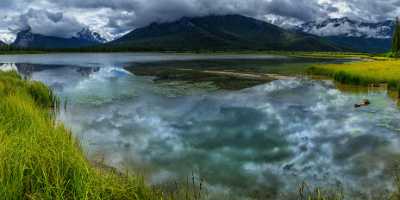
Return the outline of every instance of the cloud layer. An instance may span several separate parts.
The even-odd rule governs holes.
[[[345,16],[356,19],[367,21],[377,21],[392,18],[400,13],[400,0],[387,0],[383,1],[377,0],[161,0],[92,0],[88,1],[76,0],[1,0],[0,5],[0,39],[12,40],[12,36],[19,30],[30,26],[34,32],[56,36],[69,37],[84,27],[89,27],[99,32],[107,38],[111,39],[138,27],[144,26],[155,21],[168,21],[175,20],[184,16],[200,16],[212,14],[242,14],[275,23],[279,25],[286,26],[306,21],[326,19],[328,17],[341,17]]]

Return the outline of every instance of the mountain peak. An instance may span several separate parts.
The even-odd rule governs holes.
[[[65,38],[53,36],[49,36],[36,33],[33,33],[30,28],[23,30],[18,33],[16,38],[12,45],[18,47],[23,48],[46,49],[56,49],[77,48],[89,46],[98,44],[105,41],[99,34],[94,32],[87,28],[84,29],[76,34],[76,36],[69,38]]]
[[[84,28],[79,32],[76,34],[76,38],[89,41],[91,42],[100,43],[105,43],[106,41],[99,33],[95,32],[90,29],[86,27],[87,28]]]
[[[17,33],[17,38],[25,37],[29,37],[33,34],[30,27],[28,27],[23,29]]]
[[[325,20],[321,21],[315,21],[307,22],[297,27],[296,26],[296,30],[320,36],[334,36],[357,37],[365,38],[386,39],[391,38],[393,30],[393,21],[376,22],[378,23],[370,22],[362,22],[345,17],[343,18],[329,18]]]
[[[394,21],[389,20],[380,22],[365,22],[345,17],[343,18],[336,18],[332,19],[330,18],[320,21],[313,21],[305,23],[295,28],[296,31],[299,31],[320,36],[333,43],[341,46],[348,47],[353,50],[362,52],[379,53],[387,52],[391,47],[391,39],[394,29]]]
[[[23,34],[30,33],[31,33],[31,29],[32,30],[30,26],[28,26],[24,28],[19,31],[19,33]]]

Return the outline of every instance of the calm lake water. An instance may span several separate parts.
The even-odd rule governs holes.
[[[46,83],[68,104],[59,117],[74,133],[80,140],[89,159],[122,169],[129,169],[143,174],[151,184],[186,183],[187,178],[194,176],[196,180],[202,180],[209,199],[290,199],[304,181],[311,185],[343,190],[348,199],[371,199],[393,189],[393,177],[400,154],[400,109],[384,90],[353,94],[339,91],[332,82],[297,78],[275,81],[246,89],[234,91],[219,90],[211,85],[180,82],[168,83],[154,83],[152,77],[135,76],[123,68],[145,63],[149,66],[172,61],[185,65],[205,67],[209,65],[227,68],[250,67],[275,72],[280,69],[299,68],[322,62],[337,62],[318,59],[297,59],[278,56],[243,55],[221,55],[217,56],[201,55],[155,54],[61,54],[0,56],[1,69],[16,69],[26,77]],[[352,106],[364,98],[371,99],[371,107],[356,109]]]

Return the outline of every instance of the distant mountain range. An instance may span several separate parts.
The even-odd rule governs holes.
[[[177,21],[165,23],[154,23],[148,26],[134,30],[121,38],[106,44],[114,48],[122,48],[142,50],[281,50],[304,51],[335,51],[342,50],[333,44],[313,35],[286,30],[266,22],[239,15],[226,15],[222,16],[211,16],[191,18],[185,17]]]
[[[374,23],[356,21],[348,18],[340,18],[336,19],[329,19],[318,22],[314,21],[305,23],[299,26],[295,27],[296,31],[304,32],[322,37],[340,46],[343,46],[351,48],[357,51],[376,53],[387,52],[391,47],[391,40],[394,29],[394,21],[386,21]]]
[[[106,41],[97,33],[93,32],[86,28],[85,28],[76,34],[76,36],[69,38],[65,38],[50,36],[41,35],[41,34],[32,33],[30,29],[25,30],[18,33],[17,37],[12,46],[21,48],[44,49],[61,49],[76,48],[92,46],[100,44]]]
[[[185,17],[173,22],[161,23],[153,23],[145,27],[136,29],[116,40],[108,42],[99,34],[86,28],[69,38],[63,38],[43,35],[32,33],[30,29],[19,32],[15,41],[12,46],[24,48],[43,49],[61,49],[89,47],[93,49],[116,50],[134,50],[141,51],[146,50],[155,51],[172,50],[170,51],[199,50],[277,50],[300,51],[339,51],[343,50],[378,53],[387,52],[390,48],[394,25],[394,21],[387,21],[376,23],[361,22],[347,18],[329,19],[322,21],[307,22],[289,30],[284,29],[263,21],[239,15],[222,15],[218,16],[210,16],[189,18]],[[5,44],[0,41],[0,46]]]

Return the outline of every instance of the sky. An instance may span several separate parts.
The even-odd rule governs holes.
[[[240,14],[270,22],[280,26],[286,27],[308,21],[316,21],[331,18],[347,17],[363,21],[380,21],[393,18],[400,15],[400,0],[0,0],[0,39],[9,43],[13,41],[17,32],[30,27],[32,32],[47,35],[63,37],[71,37],[84,28],[89,28],[99,33],[108,40],[118,37],[136,28],[145,26],[153,22],[163,22],[176,20],[184,16],[191,17],[215,14]]]

